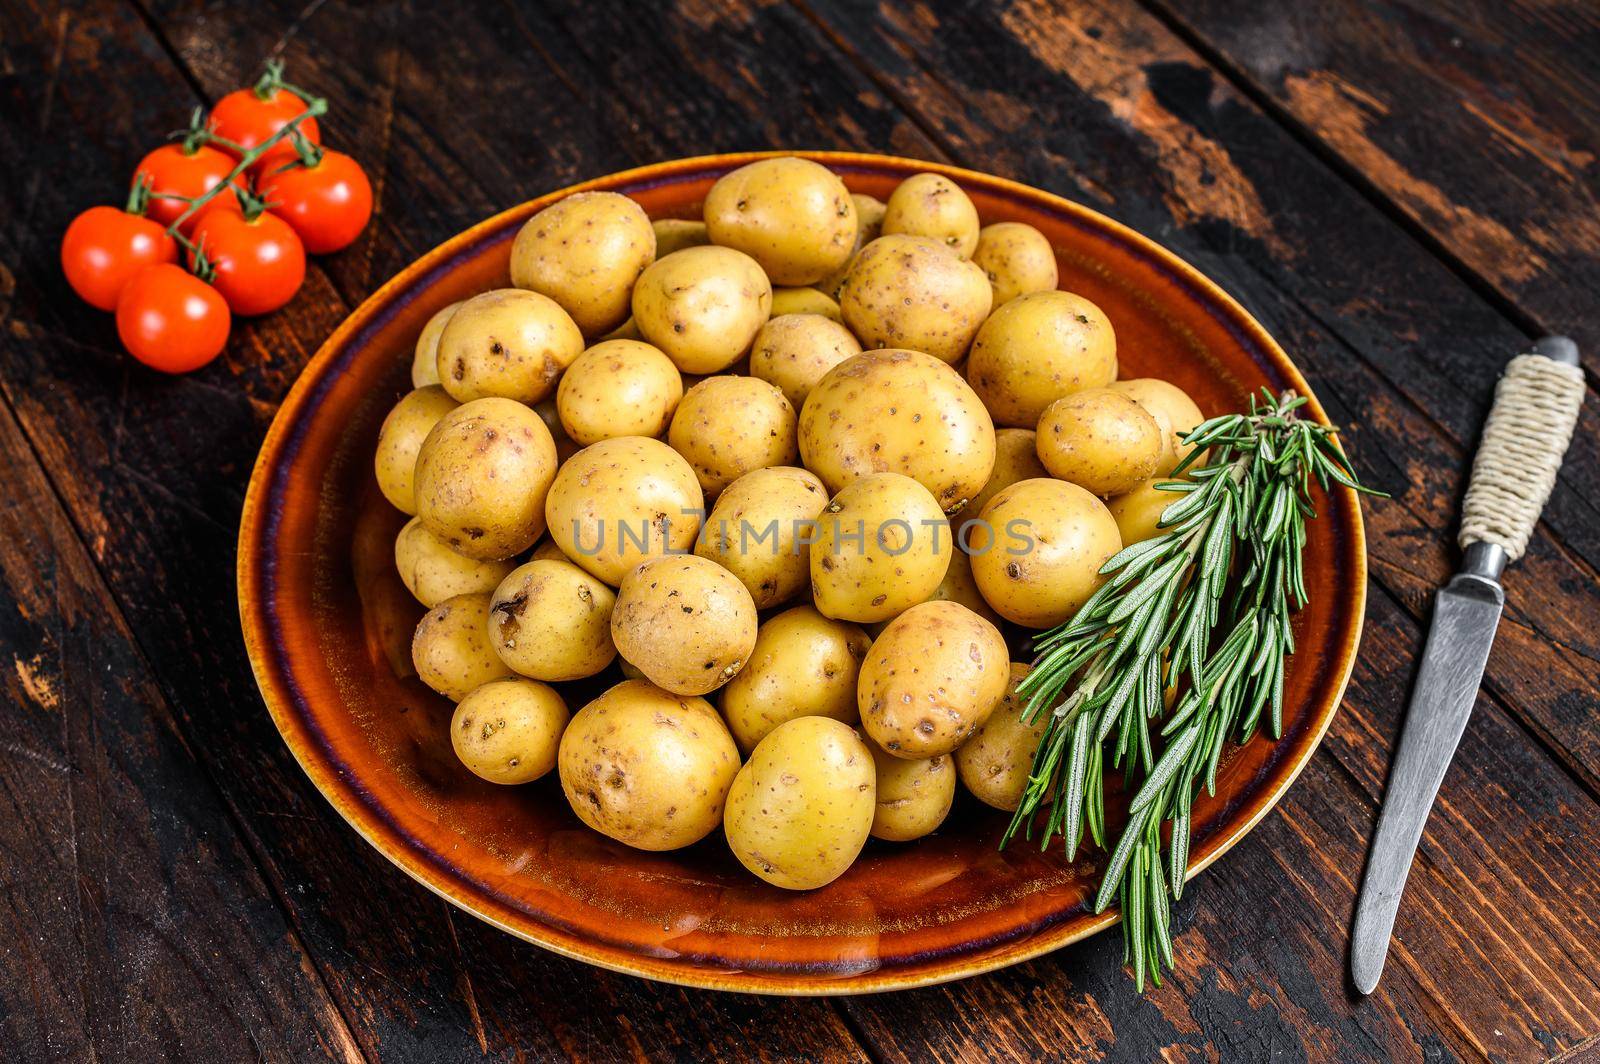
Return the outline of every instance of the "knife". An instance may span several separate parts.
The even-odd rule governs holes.
[[[1585,388],[1576,345],[1565,337],[1548,336],[1534,343],[1533,352],[1513,359],[1502,376],[1473,467],[1464,504],[1460,542],[1463,552],[1461,570],[1439,591],[1364,874],[1353,926],[1350,965],[1356,990],[1369,995],[1379,982],[1405,883],[1431,807],[1470,716],[1504,604],[1500,577],[1506,565],[1521,555],[1549,495],[1574,429]]]

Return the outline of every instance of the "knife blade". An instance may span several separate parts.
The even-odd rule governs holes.
[[[1379,982],[1405,884],[1431,809],[1471,714],[1504,604],[1504,593],[1499,580],[1507,562],[1520,555],[1549,493],[1574,428],[1584,389],[1576,345],[1563,337],[1547,337],[1534,344],[1534,355],[1515,359],[1497,390],[1495,406],[1475,463],[1463,516],[1463,567],[1436,596],[1432,618],[1390,774],[1357,903],[1351,941],[1350,970],[1353,983],[1361,994],[1370,994]],[[1548,414],[1548,432],[1538,417]],[[1525,481],[1513,474],[1526,470]]]

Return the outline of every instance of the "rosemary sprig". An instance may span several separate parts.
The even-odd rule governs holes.
[[[1141,991],[1147,972],[1155,984],[1172,961],[1169,902],[1181,896],[1187,863],[1192,800],[1201,779],[1211,794],[1226,742],[1248,742],[1266,714],[1274,739],[1280,734],[1285,657],[1295,650],[1290,616],[1306,602],[1301,556],[1313,509],[1311,489],[1336,483],[1377,495],[1358,483],[1330,428],[1297,417],[1304,397],[1264,391],[1247,412],[1211,418],[1183,437],[1190,454],[1161,488],[1179,496],[1161,515],[1162,534],[1123,549],[1101,568],[1108,579],[1070,620],[1038,638],[1033,669],[1020,686],[1027,722],[1050,712],[1023,797],[1001,845],[1019,832],[1029,839],[1042,816],[1041,848],[1060,835],[1070,861],[1087,833],[1098,846],[1105,846],[1104,776],[1108,767],[1120,771],[1124,788],[1134,790],[1125,827],[1107,861],[1095,903],[1097,913],[1117,899],[1124,915],[1125,952]],[[1171,843],[1163,861],[1161,827],[1171,821]],[[1209,448],[1209,461],[1189,468]]]

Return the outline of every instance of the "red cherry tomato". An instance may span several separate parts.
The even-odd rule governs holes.
[[[309,166],[297,162],[264,177],[258,191],[274,213],[284,218],[298,233],[308,252],[319,254],[338,251],[353,242],[369,221],[372,209],[372,189],[364,170],[351,156],[337,151],[323,151],[319,162]]]
[[[62,267],[70,285],[83,300],[102,310],[116,310],[120,293],[132,277],[148,265],[177,262],[177,245],[161,224],[144,217],[108,206],[95,206],[77,216],[69,226],[63,238],[61,249]]]
[[[169,225],[190,206],[181,200],[168,198],[164,193],[194,198],[200,196],[224,180],[233,169],[237,161],[233,156],[211,145],[200,145],[192,152],[186,152],[182,144],[175,143],[159,147],[145,156],[135,173],[147,175],[151,180],[151,196],[147,214],[164,226]],[[238,202],[234,192],[229,190],[222,193],[217,199]],[[193,231],[195,218],[191,217],[181,228],[187,234]]]
[[[253,88],[245,88],[228,94],[218,101],[210,116],[212,130],[219,136],[248,150],[262,143],[278,132],[284,125],[307,109],[306,101],[284,88],[272,89],[265,98]],[[298,157],[292,136],[282,140],[257,162],[253,172],[264,173]],[[311,143],[320,144],[320,132],[315,116],[307,116],[296,128]]]
[[[118,333],[127,351],[141,362],[167,373],[189,372],[213,360],[226,344],[232,320],[227,305],[217,290],[175,264],[159,264],[144,268],[128,282],[115,309]]]
[[[305,250],[299,238],[287,222],[267,211],[250,220],[238,208],[222,205],[203,211],[192,237],[216,269],[214,284],[235,314],[251,316],[268,313],[286,304],[301,286],[306,270]]]

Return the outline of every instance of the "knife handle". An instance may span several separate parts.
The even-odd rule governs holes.
[[[1533,352],[1513,357],[1500,379],[1473,466],[1463,507],[1459,541],[1463,549],[1482,543],[1498,547],[1509,561],[1521,557],[1554,485],[1560,466],[1573,434],[1586,388],[1576,344],[1564,337],[1552,336],[1536,341]]]

